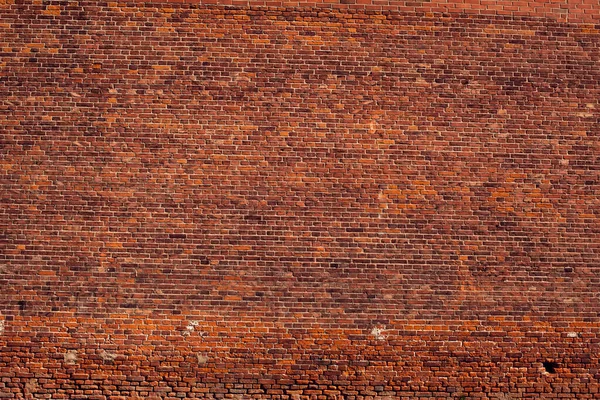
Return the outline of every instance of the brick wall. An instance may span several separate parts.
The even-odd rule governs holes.
[[[332,3],[243,2],[231,7],[185,2],[1,1],[0,11],[0,398],[29,399],[223,398],[288,399],[453,398],[459,399],[566,398],[590,399],[599,397],[600,259],[600,31],[598,2],[387,2],[355,0]]]
[[[434,13],[457,12],[466,12],[473,14],[523,16],[530,16],[540,18],[547,18],[564,22],[600,22],[600,0],[594,0],[454,0],[315,0],[193,0],[166,0],[162,3],[215,5],[243,7],[289,7],[328,8],[337,9],[389,11]]]

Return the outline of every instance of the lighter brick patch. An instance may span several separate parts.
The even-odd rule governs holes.
[[[111,353],[106,351],[102,351],[99,355],[102,360],[109,363],[113,362],[119,355],[115,353]]]
[[[198,364],[202,365],[207,363],[209,359],[208,358],[207,356],[201,354],[197,354],[197,358]]]
[[[72,350],[65,353],[64,354],[64,360],[65,364],[70,365],[76,364],[78,358],[76,350]]]

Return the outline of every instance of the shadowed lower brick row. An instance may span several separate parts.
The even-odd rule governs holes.
[[[593,23],[599,10],[584,1],[557,7],[510,2],[469,6],[462,2],[357,2],[336,4],[239,3],[229,6],[184,2],[2,1],[0,12],[0,399],[120,399],[137,398],[340,399],[411,398],[499,399],[548,398],[596,399],[598,395],[600,249],[599,194],[600,28]]]

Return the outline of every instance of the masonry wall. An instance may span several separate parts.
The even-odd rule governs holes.
[[[195,2],[0,1],[0,398],[29,399],[223,398],[292,399],[451,398],[462,399],[599,398],[600,289],[600,31],[598,2],[385,2],[356,0],[337,3],[242,2],[227,6]]]

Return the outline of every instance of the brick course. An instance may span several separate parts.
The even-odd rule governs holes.
[[[0,1],[0,183],[0,398],[97,399],[153,398],[360,399],[383,398],[597,398],[599,389],[600,133],[600,26],[594,25],[600,9],[597,2],[383,2],[358,0],[338,3],[234,2],[228,7],[197,2]]]

